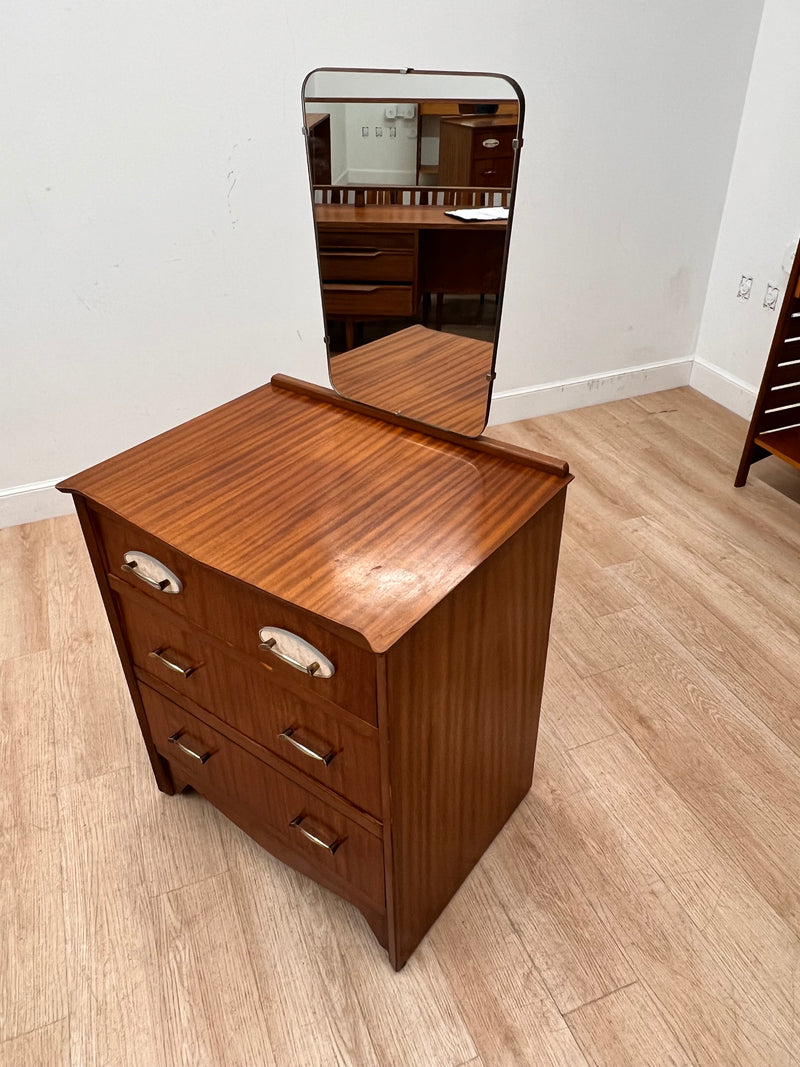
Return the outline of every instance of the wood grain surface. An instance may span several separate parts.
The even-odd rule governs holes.
[[[314,208],[314,219],[318,227],[329,231],[357,227],[366,229],[373,226],[383,229],[415,230],[434,229],[457,231],[473,225],[485,230],[504,232],[507,228],[506,220],[496,220],[477,223],[468,223],[446,214],[447,208],[433,205],[368,205],[360,206],[336,204],[316,204]]]
[[[389,336],[332,357],[330,363],[331,380],[337,391],[360,402],[400,413],[408,413],[418,420],[447,428],[468,436],[476,436],[483,431],[486,421],[494,346],[489,342],[438,332],[416,324]]]
[[[520,497],[512,523],[485,523],[486,558],[439,583],[437,604],[416,621],[406,605],[385,601],[384,629],[401,635],[384,660],[318,627],[302,608],[204,562],[159,537],[160,523],[136,525],[129,512],[111,513],[107,502],[127,496],[128,458],[142,459],[142,447],[105,464],[102,503],[77,493],[77,504],[157,782],[166,793],[181,793],[189,784],[275,855],[359,905],[399,970],[530,787],[565,493],[570,477],[498,443],[471,448],[465,439],[445,440],[351,411],[334,398],[321,398],[311,415],[347,417],[369,433],[373,450],[362,455],[352,427],[340,444],[355,457],[338,480],[341,515],[328,503],[333,538],[330,554],[382,574],[404,571],[407,588],[427,586],[435,559],[457,561],[449,536],[463,545],[463,533],[435,516],[442,486],[431,481],[430,455],[452,454],[480,480],[463,480],[457,498],[465,523],[476,514],[502,518],[508,492],[516,487]],[[239,463],[251,466],[240,419],[228,425],[228,440],[240,439],[220,482],[206,482],[206,538],[213,544],[226,532],[228,553],[258,565],[299,536],[294,487],[275,479],[269,508],[259,497],[245,502],[254,528],[270,527],[258,542],[244,528],[230,528],[227,487],[243,481]],[[341,532],[350,516],[346,503],[377,470],[390,466],[400,443],[407,508],[399,515],[391,493],[382,503],[394,522],[372,527],[368,545]],[[335,668],[328,679],[291,668],[258,643],[260,624],[283,625],[319,646],[317,658],[329,657]],[[183,427],[161,437],[159,454],[174,516],[193,511],[195,486],[183,482]],[[285,727],[319,744],[325,721],[305,713],[296,693],[334,724],[327,741],[335,766],[313,770],[285,758]],[[174,577],[166,590],[126,562],[132,550],[151,553]],[[309,393],[271,387],[273,425],[285,420]],[[312,466],[317,456],[310,433],[295,465]],[[506,479],[496,487],[484,475],[502,464]],[[354,605],[339,604],[338,630]],[[287,577],[301,587],[305,576],[286,569]],[[248,396],[228,407],[240,414]],[[522,497],[525,482],[539,494]]]
[[[392,787],[388,804],[391,845],[388,861],[394,902],[392,958],[400,966],[407,958],[531,786],[564,498],[563,494],[551,502],[388,653],[386,664],[386,779]]]
[[[259,749],[265,747],[282,763],[287,762],[325,786],[348,798],[354,804],[380,818],[377,730],[357,717],[317,699],[303,699],[276,682],[254,657],[236,656],[227,646],[196,628],[187,625],[166,609],[159,610],[127,590],[121,596],[118,590],[124,583],[114,583],[116,605],[125,624],[127,639],[138,677],[196,715],[198,707],[212,710],[214,718],[228,725],[235,740],[247,738]],[[196,667],[187,678],[169,669],[150,652],[163,647],[169,658]],[[296,740],[330,759],[327,763],[308,757],[281,736],[288,729]]]
[[[0,647],[2,822],[6,852],[0,878],[0,1062],[3,1067],[172,1067],[182,1064],[475,1067],[793,1067],[800,1061],[797,797],[800,793],[799,486],[794,469],[772,457],[754,466],[743,490],[731,488],[747,424],[687,388],[534,420],[493,431],[507,440],[570,457],[581,474],[569,491],[533,788],[401,973],[395,974],[358,911],[271,857],[194,793],[172,798],[155,791],[77,523],[68,517],[0,532],[1,616],[9,640]],[[86,670],[85,644],[97,651],[97,669]]]
[[[312,398],[265,386],[64,482],[60,489],[82,494],[196,560],[348,630],[381,653],[411,627],[565,485],[565,479],[517,462],[513,456],[493,455],[419,433],[413,433]],[[176,491],[176,471],[180,471],[181,492]]]

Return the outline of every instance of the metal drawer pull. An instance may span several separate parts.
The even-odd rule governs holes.
[[[129,563],[122,564],[121,570],[135,574],[140,580],[162,592],[169,592],[170,581],[168,578],[158,581],[143,574],[137,570],[137,561],[133,560]]]
[[[374,293],[379,291],[381,286],[374,284],[373,285],[352,283],[341,283],[337,284],[325,283],[323,286],[324,291],[334,293],[340,292],[347,293]]]
[[[315,661],[308,664],[303,663],[300,661],[279,650],[276,646],[276,638],[272,637],[266,641],[259,644],[259,649],[263,651],[269,651],[286,663],[297,669],[312,675],[319,669],[319,663]]]
[[[146,553],[132,550],[124,553],[123,558],[122,570],[132,574],[139,580],[158,591],[169,594],[177,594],[181,592],[183,587],[179,577],[156,558]]]
[[[148,652],[148,656],[156,659],[169,669],[187,678],[197,669],[194,666],[184,667],[165,656],[163,647]]]
[[[297,816],[290,822],[290,826],[294,827],[300,831],[306,838],[315,844],[325,849],[331,854],[335,853],[342,843],[337,837],[330,843],[326,841],[313,832],[305,828],[302,824],[306,816],[302,814]]]
[[[208,751],[201,752],[196,750],[189,745],[181,740],[184,735],[182,731],[177,731],[168,738],[169,743],[175,744],[181,751],[197,760],[202,764],[208,761],[212,754]]]
[[[260,643],[258,647],[262,651],[267,651],[282,661],[305,674],[318,678],[330,678],[335,672],[335,666],[319,650],[297,635],[283,629],[272,627],[264,627],[259,630]]]
[[[321,754],[304,744],[293,736],[295,731],[295,727],[288,727],[277,736],[287,741],[297,749],[304,754],[315,760],[320,762],[327,766],[332,762],[335,754],[334,750],[329,750],[325,755]]]
[[[495,138],[487,138],[482,141],[482,146],[486,148],[495,148],[500,145],[500,141]]]
[[[332,249],[319,252],[321,257],[352,258],[374,258],[378,257],[383,253],[378,249],[361,249],[357,250],[345,249]]]

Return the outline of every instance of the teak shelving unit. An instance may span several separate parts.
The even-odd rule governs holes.
[[[796,255],[746,440],[734,485],[739,488],[746,483],[750,466],[772,453],[800,470],[800,252]]]

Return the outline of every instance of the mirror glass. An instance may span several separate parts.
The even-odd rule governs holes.
[[[524,108],[521,92],[513,80],[501,75],[442,72],[324,69],[313,70],[303,85],[304,120],[331,384],[343,396],[469,436],[478,436],[486,424],[492,385]]]

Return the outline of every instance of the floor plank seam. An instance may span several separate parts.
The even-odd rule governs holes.
[[[637,978],[632,981],[600,995],[599,996],[567,1010],[560,1013],[569,1027],[569,1017],[575,1013],[584,1009],[590,1006],[601,1002],[616,994],[640,984],[640,979]]]
[[[575,746],[565,748],[565,752],[572,753],[589,746],[616,736],[626,731],[619,729],[592,739]]]

